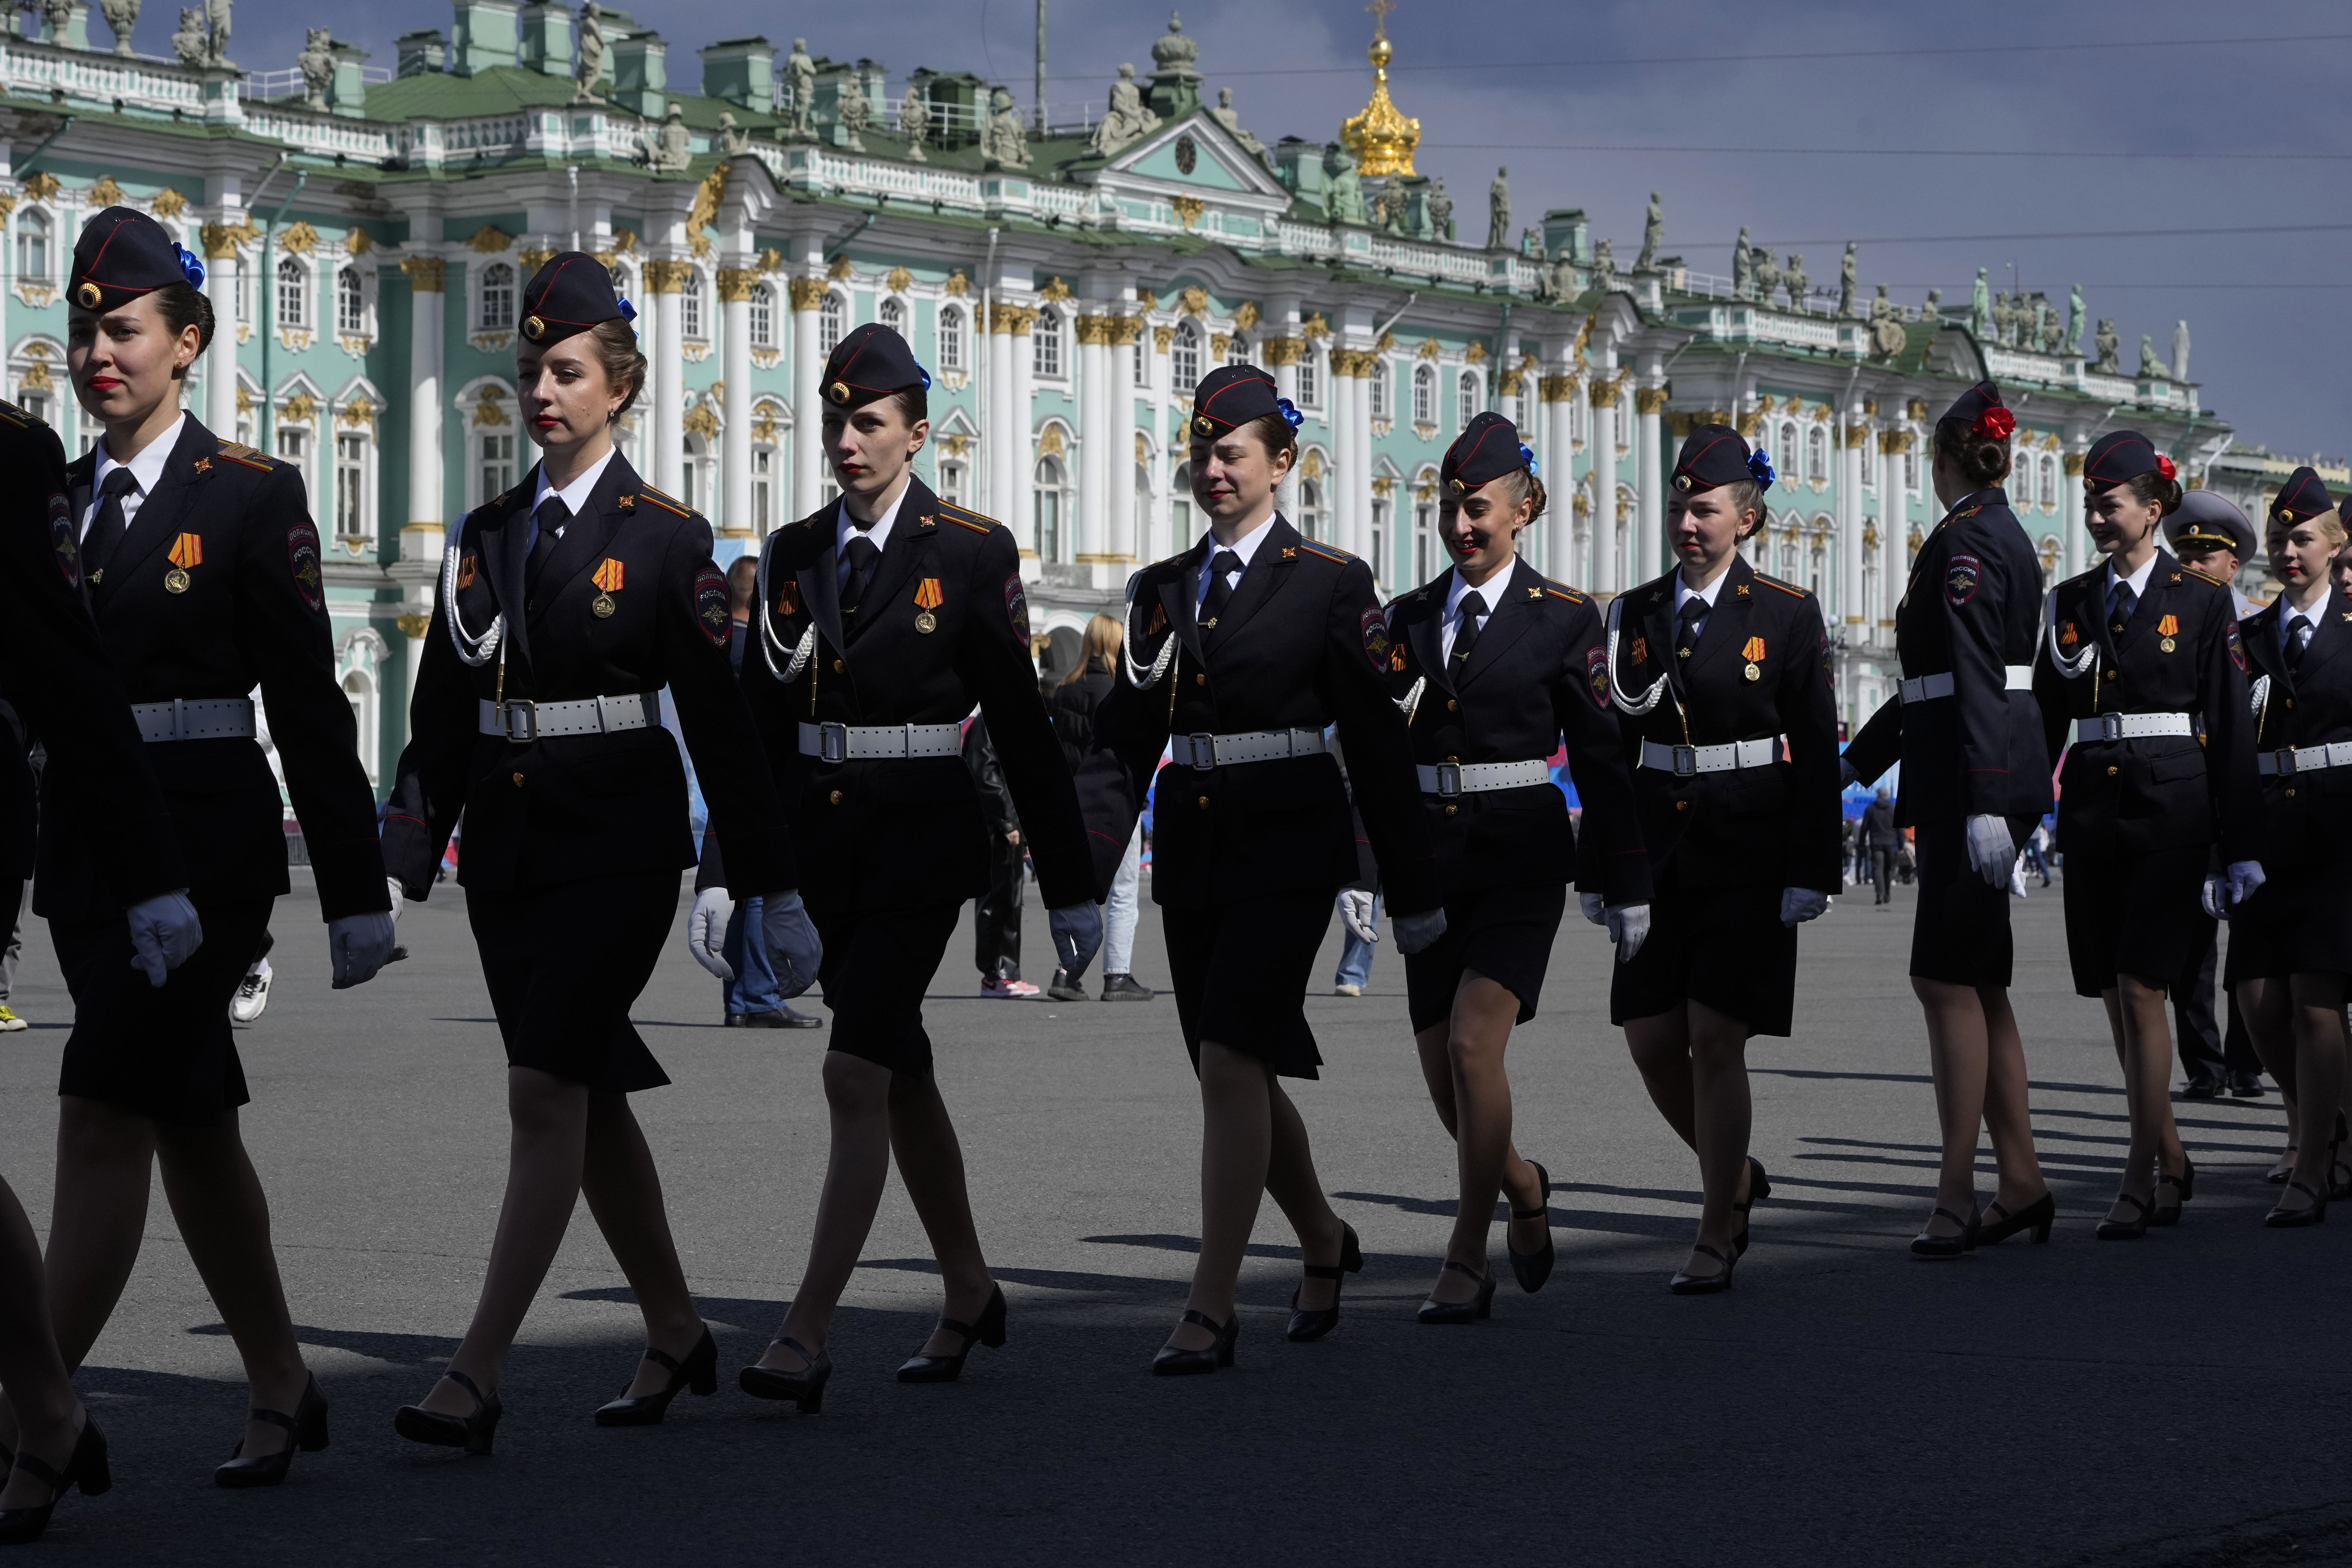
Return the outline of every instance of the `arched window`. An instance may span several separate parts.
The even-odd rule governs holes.
[[[338,538],[364,539],[373,536],[368,500],[368,443],[365,434],[345,430],[335,437],[335,531]]]
[[[845,331],[845,309],[842,296],[828,290],[820,304],[818,328],[818,352],[821,356],[829,356],[839,342]]]
[[[478,331],[511,331],[515,325],[516,276],[514,268],[504,261],[488,264],[483,271],[479,301]],[[287,263],[281,263],[279,269],[281,289]]]
[[[1325,520],[1323,510],[1323,493],[1321,485],[1317,480],[1302,479],[1300,486],[1300,530],[1307,539],[1320,542],[1324,540]]]
[[[38,208],[28,208],[17,219],[17,269],[21,282],[47,285],[51,279],[51,220],[47,213]]]
[[[1064,374],[1063,318],[1055,308],[1048,306],[1040,311],[1033,331],[1033,373],[1040,377],[1060,378]]]
[[[1817,424],[1810,429],[1807,438],[1807,478],[1816,481],[1827,480],[1830,477],[1828,432],[1825,427]]]
[[[1376,420],[1391,418],[1391,382],[1394,370],[1385,358],[1374,356],[1370,364],[1368,381],[1370,395],[1370,418]]]
[[[1183,548],[1191,542],[1192,521],[1192,496],[1189,464],[1180,464],[1171,479],[1171,548]]]
[[[1201,335],[1196,325],[1189,320],[1178,323],[1171,343],[1171,384],[1178,395],[1189,398],[1202,376],[1201,359]]]
[[[1236,332],[1229,342],[1225,362],[1226,365],[1242,365],[1249,363],[1249,346],[1245,339]]]
[[[1415,502],[1414,514],[1412,574],[1415,584],[1429,582],[1434,574],[1433,568],[1436,507],[1433,501],[1421,500]]]
[[[1433,368],[1425,363],[1415,367],[1412,378],[1412,418],[1416,425],[1425,426],[1435,424],[1435,374]]]
[[[1034,490],[1037,551],[1042,562],[1062,562],[1065,549],[1063,501],[1066,479],[1065,468],[1057,458],[1050,456],[1039,458],[1034,469]]]
[[[376,722],[376,694],[373,683],[363,672],[355,669],[343,679],[342,688],[355,721],[358,756],[372,784],[378,782],[378,730]]]
[[[938,321],[938,367],[944,373],[961,373],[964,368],[964,317],[961,309],[948,305],[940,311]]]
[[[904,337],[906,331],[905,310],[902,302],[896,298],[886,298],[880,303],[877,312],[877,322]]]
[[[1919,483],[1918,457],[1916,442],[1903,453],[1903,484],[1906,492],[1916,492]]]
[[[1779,439],[1775,465],[1780,477],[1786,482],[1794,482],[1802,477],[1799,465],[1798,427],[1793,422],[1783,422],[1779,428]]]
[[[751,345],[758,348],[773,348],[775,344],[774,323],[774,292],[771,286],[763,282],[753,285],[749,296],[749,321]]]
[[[280,258],[276,268],[276,325],[282,329],[302,329],[309,327],[310,317],[307,269],[299,258],[290,256]]]
[[[2041,479],[2039,503],[2046,508],[2053,508],[2059,503],[2058,465],[2054,457],[2045,455],[2040,459]]]
[[[1129,344],[1121,345],[1119,351],[1129,359],[1132,384],[1139,389],[1150,385],[1149,363],[1149,346],[1141,331],[1138,331]]]
[[[1310,341],[1303,348],[1297,363],[1298,395],[1297,403],[1303,408],[1317,408],[1320,406],[1320,364],[1314,344]]]
[[[1466,371],[1461,374],[1458,383],[1458,425],[1465,428],[1476,416],[1481,400],[1481,391],[1479,379],[1475,373]]]
[[[707,337],[705,316],[705,298],[703,279],[699,269],[689,266],[683,276],[680,290],[680,336],[689,341],[704,341]]]
[[[607,269],[616,294],[626,297],[630,285],[630,276],[627,267],[624,264],[616,262]]]
[[[337,330],[340,334],[352,337],[363,335],[365,328],[364,303],[362,279],[357,268],[344,267],[337,274]]]
[[[773,494],[776,454],[773,447],[762,444],[754,446],[751,454],[751,485],[754,531],[762,538],[774,527]]]
[[[938,492],[940,499],[953,504],[962,504],[965,489],[967,469],[965,463],[960,460],[943,459],[938,465]]]
[[[1389,532],[1389,522],[1391,502],[1386,499],[1376,496],[1371,504],[1370,551],[1369,563],[1378,584],[1386,584],[1391,576],[1384,557],[1384,550]]]

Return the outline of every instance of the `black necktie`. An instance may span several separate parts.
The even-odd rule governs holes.
[[[82,545],[82,563],[85,574],[94,576],[101,572],[128,531],[121,499],[137,488],[137,479],[127,467],[117,466],[109,472],[101,485],[102,500]]]
[[[1707,616],[1709,607],[1706,601],[1695,595],[1685,600],[1678,613],[1679,627],[1676,642],[1676,651],[1679,658],[1687,658],[1697,640],[1701,623]]]
[[[881,551],[870,538],[862,533],[853,533],[845,549],[850,569],[848,579],[842,591],[840,608],[844,617],[854,616],[859,608],[865,593],[872,579]]]
[[[1481,595],[1475,591],[1465,595],[1458,606],[1459,620],[1449,658],[1449,673],[1458,673],[1465,668],[1476,643],[1479,620],[1487,614],[1487,607]]]
[[[1243,564],[1237,553],[1229,549],[1214,552],[1209,564],[1210,581],[1199,614],[1199,625],[1204,629],[1214,627],[1231,595],[1227,574],[1241,572]]]
[[[2290,673],[2298,671],[2314,630],[2313,625],[2307,618],[2298,616],[2290,622],[2284,656],[2285,664]]]
[[[2118,581],[2110,595],[2110,627],[2112,635],[2120,636],[2126,629],[2137,606],[2137,596],[2128,583]]]
[[[560,542],[560,531],[570,521],[570,508],[558,495],[551,494],[537,509],[533,519],[534,537],[527,556],[525,586],[527,594],[535,589],[540,574]]]

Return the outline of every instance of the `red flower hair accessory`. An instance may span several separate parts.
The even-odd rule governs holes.
[[[1989,439],[2000,440],[2009,438],[2014,432],[2016,422],[2012,412],[2002,406],[1993,406],[1984,410],[1978,416],[1973,427],[1976,434]]]
[[[2158,472],[2162,479],[2168,482],[2175,480],[2177,472],[2176,466],[2169,458],[2158,453],[2156,459]]]

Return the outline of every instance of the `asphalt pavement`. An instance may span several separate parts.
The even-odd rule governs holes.
[[[1752,1043],[1757,1151],[1774,1180],[1732,1293],[1681,1300],[1664,1288],[1692,1239],[1696,1163],[1656,1118],[1606,1016],[1607,942],[1570,916],[1538,1017],[1512,1043],[1519,1147],[1552,1170],[1559,1271],[1534,1298],[1505,1283],[1489,1324],[1436,1330],[1413,1322],[1450,1223],[1453,1152],[1426,1101],[1405,1023],[1402,963],[1384,943],[1364,998],[1310,997],[1325,1076],[1297,1087],[1326,1184],[1367,1254],[1334,1336],[1303,1347],[1280,1339],[1298,1254],[1269,1203],[1250,1255],[1236,1368],[1202,1380],[1153,1380],[1147,1364],[1180,1310],[1196,1243],[1199,1110],[1172,1005],[984,1001],[964,936],[933,981],[928,1014],[986,1244],[1012,1305],[1007,1347],[976,1351],[961,1384],[908,1388],[891,1377],[939,1310],[928,1247],[895,1180],[829,1347],[839,1369],[816,1418],[738,1394],[732,1375],[772,1334],[798,1276],[826,1152],[819,1033],[721,1030],[718,989],[676,942],[635,1013],[675,1086],[638,1097],[688,1273],[720,1342],[721,1394],[679,1400],[659,1430],[600,1431],[588,1415],[627,1380],[642,1342],[627,1289],[582,1207],[508,1372],[497,1456],[478,1461],[397,1439],[391,1412],[424,1393],[468,1319],[494,1226],[506,1162],[502,1055],[455,885],[402,920],[410,958],[356,993],[331,993],[315,896],[303,871],[277,912],[276,996],[239,1041],[254,1098],[243,1126],[275,1207],[277,1243],[302,1343],[333,1405],[334,1442],[275,1492],[218,1492],[207,1479],[239,1433],[239,1367],[157,1194],[139,1270],[80,1382],[115,1445],[116,1490],[60,1507],[47,1551],[62,1561],[217,1563],[1548,1563],[1655,1564],[2196,1564],[2352,1562],[2345,1299],[2352,1226],[2266,1233],[2263,1173],[2283,1142],[2277,1098],[2177,1107],[2200,1178],[2182,1226],[2132,1245],[2094,1242],[2126,1142],[2123,1099],[2100,1005],[2070,992],[2057,888],[2017,903],[2018,984],[2042,1149],[2062,1210],[2051,1246],[2012,1242],[1951,1264],[1915,1262],[1905,1247],[1928,1211],[1937,1142],[1923,1032],[1906,979],[1911,891],[1876,910],[1864,889],[1804,931],[1795,1037]],[[57,1064],[70,1014],[46,931],[32,922],[16,1006],[35,1027],[0,1039],[0,1166],[46,1227]],[[1146,984],[1167,983],[1156,918],[1147,903],[1134,968]],[[1033,979],[1050,963],[1043,913],[1032,904]]]

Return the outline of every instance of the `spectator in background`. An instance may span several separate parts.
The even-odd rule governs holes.
[[[1869,868],[1869,878],[1874,888],[1874,908],[1889,905],[1896,859],[1903,844],[1903,831],[1897,825],[1892,790],[1881,784],[1860,821],[1861,853]]]
[[[1012,794],[982,718],[976,711],[965,728],[961,755],[977,788],[987,832],[990,881],[987,891],[975,901],[975,962],[981,974],[981,994],[1000,999],[1024,999],[1037,996],[1040,987],[1020,977],[1020,953],[1025,853]]]
[[[13,707],[0,700],[0,906],[16,910],[0,952],[0,1032],[18,1032],[29,1027],[9,1006],[21,957],[23,904],[34,864],[37,815],[37,772],[28,731]]]
[[[1115,685],[1117,663],[1123,647],[1123,628],[1118,617],[1097,613],[1087,626],[1079,658],[1048,693],[1048,709],[1057,735],[1074,775],[1085,752],[1092,747],[1095,710]],[[1154,993],[1133,979],[1131,973],[1132,948],[1139,915],[1139,868],[1144,830],[1139,818],[1110,889],[1105,910],[1103,1002],[1150,1001]],[[1057,1000],[1083,1000],[1085,992],[1057,970],[1048,994]]]

